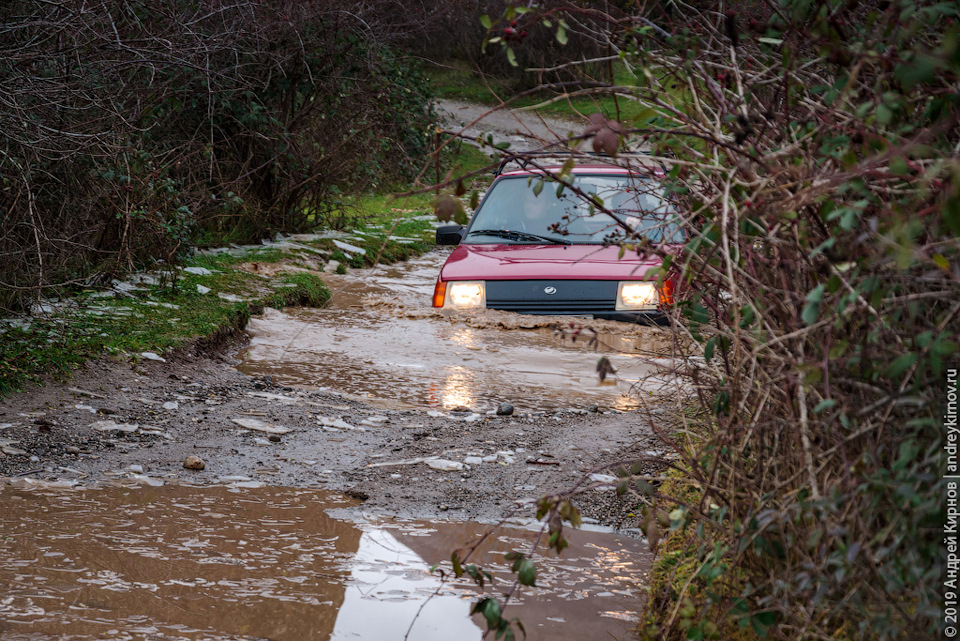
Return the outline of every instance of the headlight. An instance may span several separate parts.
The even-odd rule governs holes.
[[[616,310],[652,310],[656,309],[659,301],[659,295],[654,283],[638,282],[619,282],[616,306]]]
[[[482,281],[473,282],[457,281],[447,282],[446,294],[444,306],[463,309],[468,308],[481,308],[485,307],[485,283]]]

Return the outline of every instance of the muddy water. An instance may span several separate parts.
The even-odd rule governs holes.
[[[604,321],[518,315],[489,309],[469,314],[446,314],[430,307],[434,282],[447,254],[439,250],[403,264],[356,271],[344,276],[324,275],[334,295],[326,309],[269,310],[247,326],[253,340],[243,356],[242,370],[251,374],[270,375],[283,384],[322,388],[419,407],[489,409],[506,400],[519,409],[536,411],[586,407],[592,404],[614,409],[632,409],[638,405],[638,389],[648,392],[668,382],[657,374],[670,352],[670,333],[664,329]],[[618,373],[602,383],[596,373],[599,356],[607,355]]]
[[[354,503],[322,491],[280,488],[194,487],[151,487],[51,490],[0,488],[0,639],[161,639],[388,640],[408,638],[414,640],[481,639],[483,621],[468,614],[476,591],[466,584],[443,583],[428,568],[448,558],[452,549],[476,541],[485,528],[479,524],[357,519]],[[639,542],[608,533],[571,532],[571,547],[560,557],[541,564],[535,589],[528,587],[507,613],[524,621],[529,639],[627,638],[640,601],[640,586],[649,567],[649,554]],[[522,528],[503,529],[478,560],[495,570],[495,592],[508,587],[502,553],[511,549],[528,551],[535,533]]]

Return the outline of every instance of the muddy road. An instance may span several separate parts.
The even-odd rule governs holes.
[[[542,557],[536,589],[526,589],[513,608],[533,639],[581,639],[586,632],[626,639],[640,609],[643,583],[653,556],[639,533],[634,504],[617,499],[601,467],[625,457],[657,456],[661,448],[648,420],[667,420],[671,411],[632,388],[665,343],[660,329],[598,324],[595,341],[570,339],[570,319],[532,318],[499,313],[447,318],[429,307],[428,289],[441,256],[428,255],[404,265],[356,271],[328,280],[336,295],[327,310],[269,310],[241,336],[206,353],[183,351],[165,359],[105,360],[87,365],[67,384],[52,385],[7,399],[0,416],[0,579],[0,636],[5,639],[414,639],[481,638],[483,621],[467,614],[476,588],[460,581],[441,583],[429,567],[446,561],[452,550],[477,540],[491,523],[503,520],[507,526],[490,542],[490,550],[533,549],[536,498],[583,482],[604,487],[584,494],[576,502],[585,517],[585,531],[571,533],[571,548],[559,558]],[[511,578],[502,556],[488,551],[479,560],[496,572],[495,590],[507,590]],[[601,353],[614,360],[623,379],[600,385],[593,368]],[[191,456],[203,461],[203,470],[183,467]],[[505,402],[515,408],[511,415],[497,415]],[[649,412],[624,411],[642,401]],[[670,381],[652,378],[648,392]]]
[[[443,256],[437,252],[405,264],[327,277],[335,296],[327,309],[270,310],[250,323],[249,333],[209,354],[182,352],[165,359],[105,360],[89,364],[68,383],[46,386],[8,399],[0,411],[0,475],[48,480],[100,481],[131,476],[208,483],[243,477],[282,487],[321,486],[363,497],[365,508],[414,517],[450,516],[491,522],[540,493],[560,490],[595,469],[629,454],[659,453],[661,447],[648,421],[671,414],[656,401],[671,382],[654,374],[669,348],[667,330],[625,324],[572,321],[561,317],[531,317],[492,311],[469,316],[446,316],[429,306],[429,287]],[[594,370],[600,355],[608,355],[619,371],[602,383]],[[192,454],[205,462],[203,470],[184,470],[183,462]],[[627,412],[640,404],[649,412]],[[609,520],[597,507],[594,518]],[[508,403],[513,414],[500,415]]]

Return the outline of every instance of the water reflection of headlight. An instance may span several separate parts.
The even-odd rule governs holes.
[[[450,337],[450,340],[460,346],[473,350],[479,349],[477,333],[475,330],[468,328],[455,330]]]
[[[442,395],[442,406],[446,408],[463,407],[473,407],[476,402],[476,399],[473,388],[473,377],[465,368],[459,366],[448,369],[446,379],[444,383]]]

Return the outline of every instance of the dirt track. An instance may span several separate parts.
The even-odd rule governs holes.
[[[101,484],[115,481],[221,483],[245,478],[271,485],[336,489],[366,500],[365,508],[412,516],[494,521],[543,493],[564,489],[600,464],[625,456],[657,449],[655,435],[632,414],[567,412],[548,415],[507,416],[391,410],[330,393],[278,387],[267,379],[248,377],[232,368],[236,343],[213,355],[185,354],[170,361],[100,361],[83,369],[68,383],[50,385],[8,398],[0,413],[0,441],[8,452],[0,460],[0,476]],[[633,519],[620,519],[631,506],[618,504],[610,491],[592,493],[579,502],[586,516],[608,525],[633,526]],[[184,470],[183,463],[190,454],[204,459],[205,470]],[[258,423],[290,432],[278,435],[242,427],[235,419],[257,427]],[[128,427],[105,431],[104,420]],[[463,469],[444,471],[430,467],[459,467],[469,460]],[[433,457],[454,465],[421,460]]]

